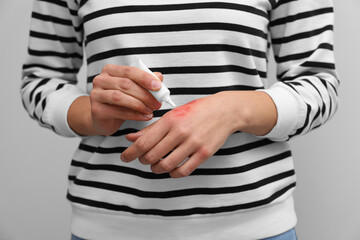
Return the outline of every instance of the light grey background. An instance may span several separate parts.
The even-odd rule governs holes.
[[[29,118],[22,107],[19,92],[21,66],[27,46],[27,39],[32,0],[0,0],[0,74],[1,78],[0,97],[0,240],[64,240],[69,239],[70,208],[65,198],[67,183],[67,173],[72,154],[79,140],[62,138],[38,126],[36,122]],[[336,20],[336,39],[335,47],[338,69],[342,82],[340,93],[341,98],[339,111],[325,126],[305,136],[292,140],[293,150],[298,180],[298,185],[295,195],[298,218],[297,232],[300,240],[360,240],[360,142],[358,138],[360,131],[360,73],[360,0],[335,0]]]

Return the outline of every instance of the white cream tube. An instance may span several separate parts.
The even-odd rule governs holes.
[[[165,102],[173,108],[177,107],[176,106],[175,103],[171,100],[170,96],[170,92],[168,88],[162,83],[162,87],[157,91],[153,91],[149,90],[150,93],[160,102]],[[131,66],[136,67],[151,74],[157,78],[158,78],[141,60],[139,57],[134,57],[132,62],[131,65]]]

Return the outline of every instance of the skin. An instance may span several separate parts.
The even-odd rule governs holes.
[[[275,104],[265,92],[257,91],[226,91],[198,99],[187,104],[178,107],[168,112],[157,121],[140,131],[126,136],[133,144],[121,154],[121,161],[130,162],[138,159],[142,164],[151,166],[151,170],[156,174],[169,173],[173,178],[186,177],[219,150],[229,136],[236,131],[240,131],[256,135],[265,135],[275,126],[277,119],[277,112]],[[127,120],[146,121],[153,117],[144,117],[157,108],[161,106],[145,89],[151,89],[151,82],[155,80],[151,75],[138,69],[112,65],[107,67],[100,76],[94,80],[94,88],[90,94],[90,100],[85,97],[77,98],[69,109],[68,120],[70,127],[79,134],[88,135],[110,135],[118,130],[122,123]],[[127,82],[126,88],[122,87],[123,81]],[[162,79],[162,75],[158,73],[159,78]]]
[[[87,136],[96,135],[110,135],[116,132],[126,120],[147,121],[153,118],[153,111],[161,107],[161,103],[156,100],[147,90],[159,90],[161,86],[154,85],[155,82],[161,84],[163,77],[161,73],[155,73],[158,78],[154,77],[150,74],[137,68],[126,66],[121,66],[109,64],[105,66],[100,74],[93,79],[93,88],[89,96],[78,97],[72,104],[69,109],[67,119],[70,127],[76,132],[81,135]]]

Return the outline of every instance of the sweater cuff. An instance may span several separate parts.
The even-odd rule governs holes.
[[[300,119],[300,105],[296,97],[289,92],[286,88],[280,85],[276,85],[271,88],[263,90],[259,90],[267,93],[272,99],[276,106],[277,110],[277,122],[274,128],[267,134],[260,137],[264,138],[268,138],[274,141],[284,141],[289,139],[289,135],[293,134],[296,130]]]
[[[68,123],[67,118],[68,111],[70,107],[74,100],[81,96],[87,96],[87,94],[75,85],[67,84],[61,89],[55,92],[48,96],[47,100],[47,104],[44,113],[44,121],[50,124],[54,129],[54,131],[60,135],[67,137],[82,137],[73,131],[70,127]]]

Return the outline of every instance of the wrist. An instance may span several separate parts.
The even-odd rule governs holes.
[[[276,106],[277,112],[277,119],[276,126],[264,137],[266,137],[275,141],[283,141],[288,139],[290,135],[294,134],[299,127],[299,122],[306,117],[306,111],[304,111],[304,108],[300,108],[301,104],[297,97],[288,90],[286,86],[280,83],[277,83],[269,89],[263,90],[259,90],[264,92],[270,96]]]
[[[248,113],[247,115],[247,109],[244,108],[240,105],[243,105],[242,101],[239,97],[239,93],[236,91],[226,91],[222,92],[219,92],[214,95],[218,97],[217,102],[220,103],[218,112],[219,112],[222,117],[223,115],[224,123],[231,134],[237,131],[241,131],[245,125],[246,125]]]
[[[277,110],[275,105],[271,98],[267,93],[259,91],[230,91],[228,92],[223,92],[218,94],[225,96],[226,100],[225,106],[227,106],[227,114],[230,120],[230,125],[233,132],[240,131],[260,136],[266,135],[268,133],[273,129],[276,124],[277,120]]]
[[[278,117],[276,105],[270,96],[266,92],[258,91],[251,91],[254,96],[254,106],[252,106],[255,110],[251,112],[252,114],[251,118],[252,124],[249,125],[252,133],[259,136],[263,136],[269,133],[276,126]]]
[[[91,105],[89,96],[81,96],[74,100],[74,101],[71,105],[68,111],[67,120],[70,127],[74,132],[78,134],[83,136],[94,135],[96,134],[93,128],[93,126],[91,114]]]

